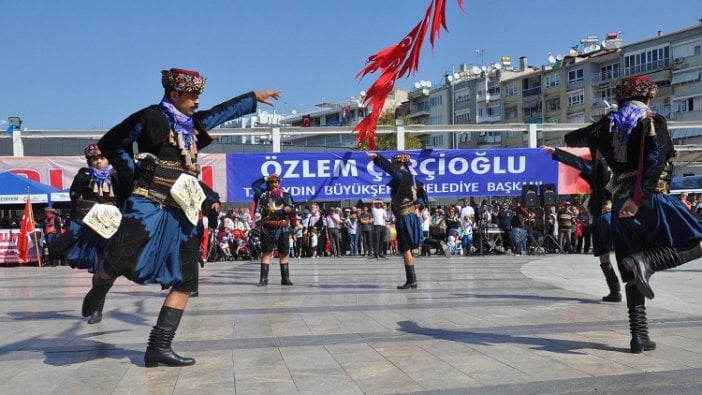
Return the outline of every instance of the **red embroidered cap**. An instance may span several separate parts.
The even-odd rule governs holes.
[[[187,70],[176,68],[172,68],[168,70],[162,70],[162,86],[166,89],[172,89],[179,92],[201,94],[204,90],[204,86],[207,79],[203,77],[196,71]]]
[[[86,158],[88,160],[94,157],[102,156],[102,154],[98,146],[98,145],[93,143],[93,144],[88,145],[84,150],[84,154]]]
[[[617,100],[619,101],[636,98],[652,98],[656,96],[658,90],[658,86],[650,80],[649,76],[638,76],[624,79],[615,87],[613,92]]]

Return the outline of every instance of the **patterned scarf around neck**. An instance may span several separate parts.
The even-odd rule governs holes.
[[[180,136],[184,144],[184,148],[189,149],[194,137],[193,128],[194,130],[194,122],[193,118],[180,112],[165,96],[159,105],[161,105],[163,114],[167,117],[171,126]]]
[[[613,133],[612,143],[615,155],[615,159],[619,162],[627,162],[627,147],[630,134],[633,129],[641,119],[646,118],[650,116],[650,110],[648,106],[642,102],[638,101],[629,101],[622,106],[616,113],[610,116],[610,133]]]
[[[90,186],[94,192],[98,194],[98,196],[103,196],[103,192],[108,192],[110,197],[114,197],[114,192],[112,187],[111,176],[113,169],[112,165],[109,165],[102,170],[100,170],[92,166],[89,166],[90,178]]]

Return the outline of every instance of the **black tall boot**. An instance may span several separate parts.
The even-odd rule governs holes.
[[[109,279],[107,280],[99,278],[99,276],[96,272],[93,277],[93,285],[91,289],[84,298],[82,306],[82,317],[90,317],[99,307],[102,300],[103,304],[106,295],[114,283],[115,279]]]
[[[259,282],[257,286],[261,287],[262,286],[268,286],[268,282],[269,264],[265,264],[261,263],[260,268],[260,278]]]
[[[417,284],[415,270],[414,265],[405,265],[404,268],[405,268],[406,278],[406,283],[401,286],[398,286],[397,289],[415,289],[417,288]]]
[[[645,306],[645,300],[644,296],[636,286],[632,285],[625,285],[625,291],[626,295],[630,327],[632,338],[630,342],[630,349],[631,353],[639,354],[645,351],[656,350],[656,343],[649,339]]]
[[[605,276],[610,292],[610,293],[602,298],[603,301],[610,302],[619,302],[622,300],[621,289],[620,285],[619,280],[610,262],[602,262],[600,266]]]
[[[102,314],[105,302],[105,297],[103,297],[101,301],[100,301],[96,310],[90,317],[88,321],[88,324],[95,324],[101,322],[102,318]]]
[[[172,350],[171,346],[172,340],[179,325],[183,311],[166,306],[162,306],[157,322],[156,326],[153,326],[150,334],[147,348],[144,357],[144,362],[146,367],[155,367],[159,364],[163,364],[169,366],[189,366],[194,365],[195,361],[193,358],[181,357]]]
[[[652,274],[656,272],[676,267],[692,260],[702,257],[702,249],[697,242],[692,247],[679,251],[671,247],[658,247],[637,253],[635,253],[623,259],[622,263],[624,267],[634,273],[636,286],[642,292],[646,298],[653,299],[654,293],[650,285],[649,280]]]
[[[280,263],[281,279],[281,285],[293,285],[289,278],[289,272],[288,263]]]

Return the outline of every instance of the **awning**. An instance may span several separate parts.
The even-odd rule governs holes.
[[[672,77],[671,83],[672,85],[690,82],[696,81],[700,80],[701,70],[697,69],[697,70],[688,71],[679,73],[674,73]]]

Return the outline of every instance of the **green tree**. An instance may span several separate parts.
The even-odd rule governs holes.
[[[397,138],[395,133],[391,133],[387,134],[376,134],[376,145],[375,150],[381,151],[388,150],[395,150],[397,146]],[[421,141],[416,135],[410,134],[405,134],[405,149],[411,150],[412,149],[421,149],[422,145]],[[394,126],[396,123],[396,119],[393,111],[385,111],[378,120],[378,125],[389,125]],[[364,142],[358,146],[358,150],[368,151],[368,144]],[[409,125],[410,121],[408,116],[402,117],[405,125]]]

